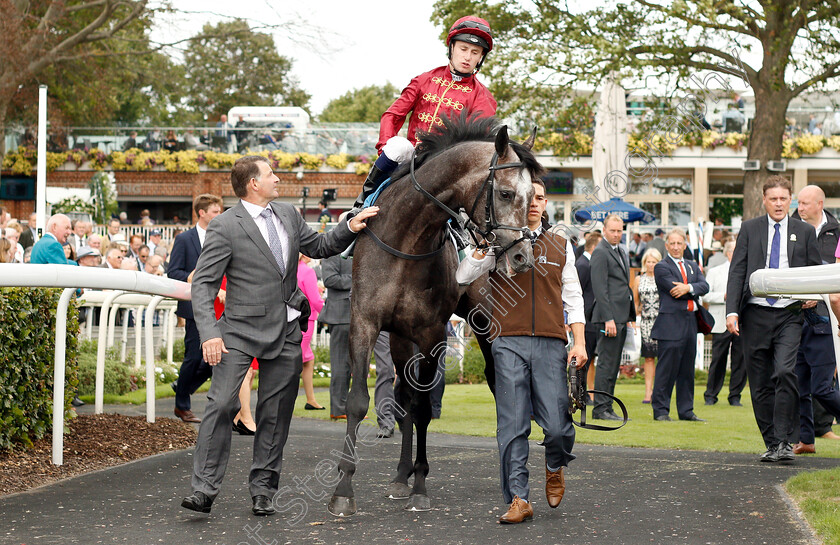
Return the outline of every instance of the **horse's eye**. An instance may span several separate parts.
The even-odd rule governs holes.
[[[514,192],[510,191],[500,191],[500,197],[501,199],[509,201],[513,200],[514,196]]]

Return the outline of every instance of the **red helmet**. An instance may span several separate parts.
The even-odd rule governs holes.
[[[485,54],[492,50],[493,46],[492,31],[489,24],[486,20],[472,16],[467,16],[459,19],[453,24],[447,36],[446,44],[448,48],[453,41],[462,41],[480,46],[485,50]]]

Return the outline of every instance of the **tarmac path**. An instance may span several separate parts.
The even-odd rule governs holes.
[[[285,452],[277,514],[272,517],[252,517],[247,486],[252,438],[234,434],[230,461],[224,485],[209,515],[196,514],[180,508],[181,499],[188,495],[193,449],[164,454],[0,498],[0,544],[91,544],[106,543],[190,545],[194,544],[241,545],[368,543],[489,544],[519,543],[616,544],[674,543],[685,544],[806,544],[819,543],[789,504],[779,485],[799,471],[835,468],[839,460],[799,456],[793,465],[760,464],[756,455],[578,445],[567,475],[567,494],[558,510],[548,508],[544,495],[544,459],[542,448],[531,442],[531,497],[535,511],[534,521],[514,526],[499,525],[496,520],[505,510],[498,483],[498,455],[495,439],[434,434],[429,439],[430,474],[427,482],[433,510],[425,513],[403,511],[403,502],[387,500],[384,490],[393,475],[399,453],[400,435],[358,446],[361,461],[353,480],[359,513],[348,518],[333,518],[325,507],[333,490],[329,480],[343,442],[345,424],[295,417]],[[143,415],[144,406],[107,406],[105,411]],[[158,400],[157,415],[170,416],[174,401]],[[194,412],[203,413],[203,399],[195,395]]]

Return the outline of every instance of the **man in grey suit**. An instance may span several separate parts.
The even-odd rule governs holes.
[[[598,360],[595,377],[595,389],[613,395],[628,325],[635,320],[635,310],[633,297],[629,284],[629,260],[627,254],[620,245],[624,222],[619,216],[612,214],[605,218],[604,223],[603,239],[593,252],[590,262],[591,266],[591,283],[594,291],[595,301],[592,313],[592,320],[600,331],[597,346]],[[623,420],[613,411],[611,399],[601,394],[596,394],[592,415],[594,419],[615,420]]]
[[[348,223],[344,221],[328,233],[319,234],[310,229],[295,208],[288,204],[271,202],[279,196],[279,180],[264,157],[246,156],[237,160],[231,171],[232,188],[241,201],[209,224],[204,245],[196,267],[192,288],[193,311],[200,336],[204,360],[214,368],[208,402],[200,428],[194,455],[193,494],[182,501],[183,508],[208,514],[224,477],[230,449],[232,418],[238,407],[238,391],[254,356],[261,362],[253,458],[249,481],[254,515],[272,515],[275,511],[271,500],[278,489],[283,450],[288,433],[302,367],[301,324],[306,324],[310,311],[307,300],[297,285],[297,261],[299,252],[315,258],[324,258],[342,252],[366,225],[364,220],[376,214],[376,206],[363,210]],[[213,307],[223,276],[227,277],[226,308],[220,319],[216,320]]]
[[[322,280],[328,291],[324,307],[318,317],[319,321],[329,325],[330,341],[330,414],[333,420],[346,415],[346,402],[350,385],[349,350],[350,308],[350,295],[352,284],[352,261],[337,255],[321,261]]]

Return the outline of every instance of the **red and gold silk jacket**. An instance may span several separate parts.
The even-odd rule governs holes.
[[[447,65],[432,70],[415,77],[383,115],[381,119],[379,140],[376,147],[379,152],[387,140],[398,134],[409,112],[411,112],[408,129],[408,139],[416,145],[416,131],[428,131],[434,126],[442,126],[441,116],[445,114],[450,118],[460,116],[465,110],[469,113],[480,113],[482,118],[495,115],[497,103],[489,91],[474,75],[455,82]]]

